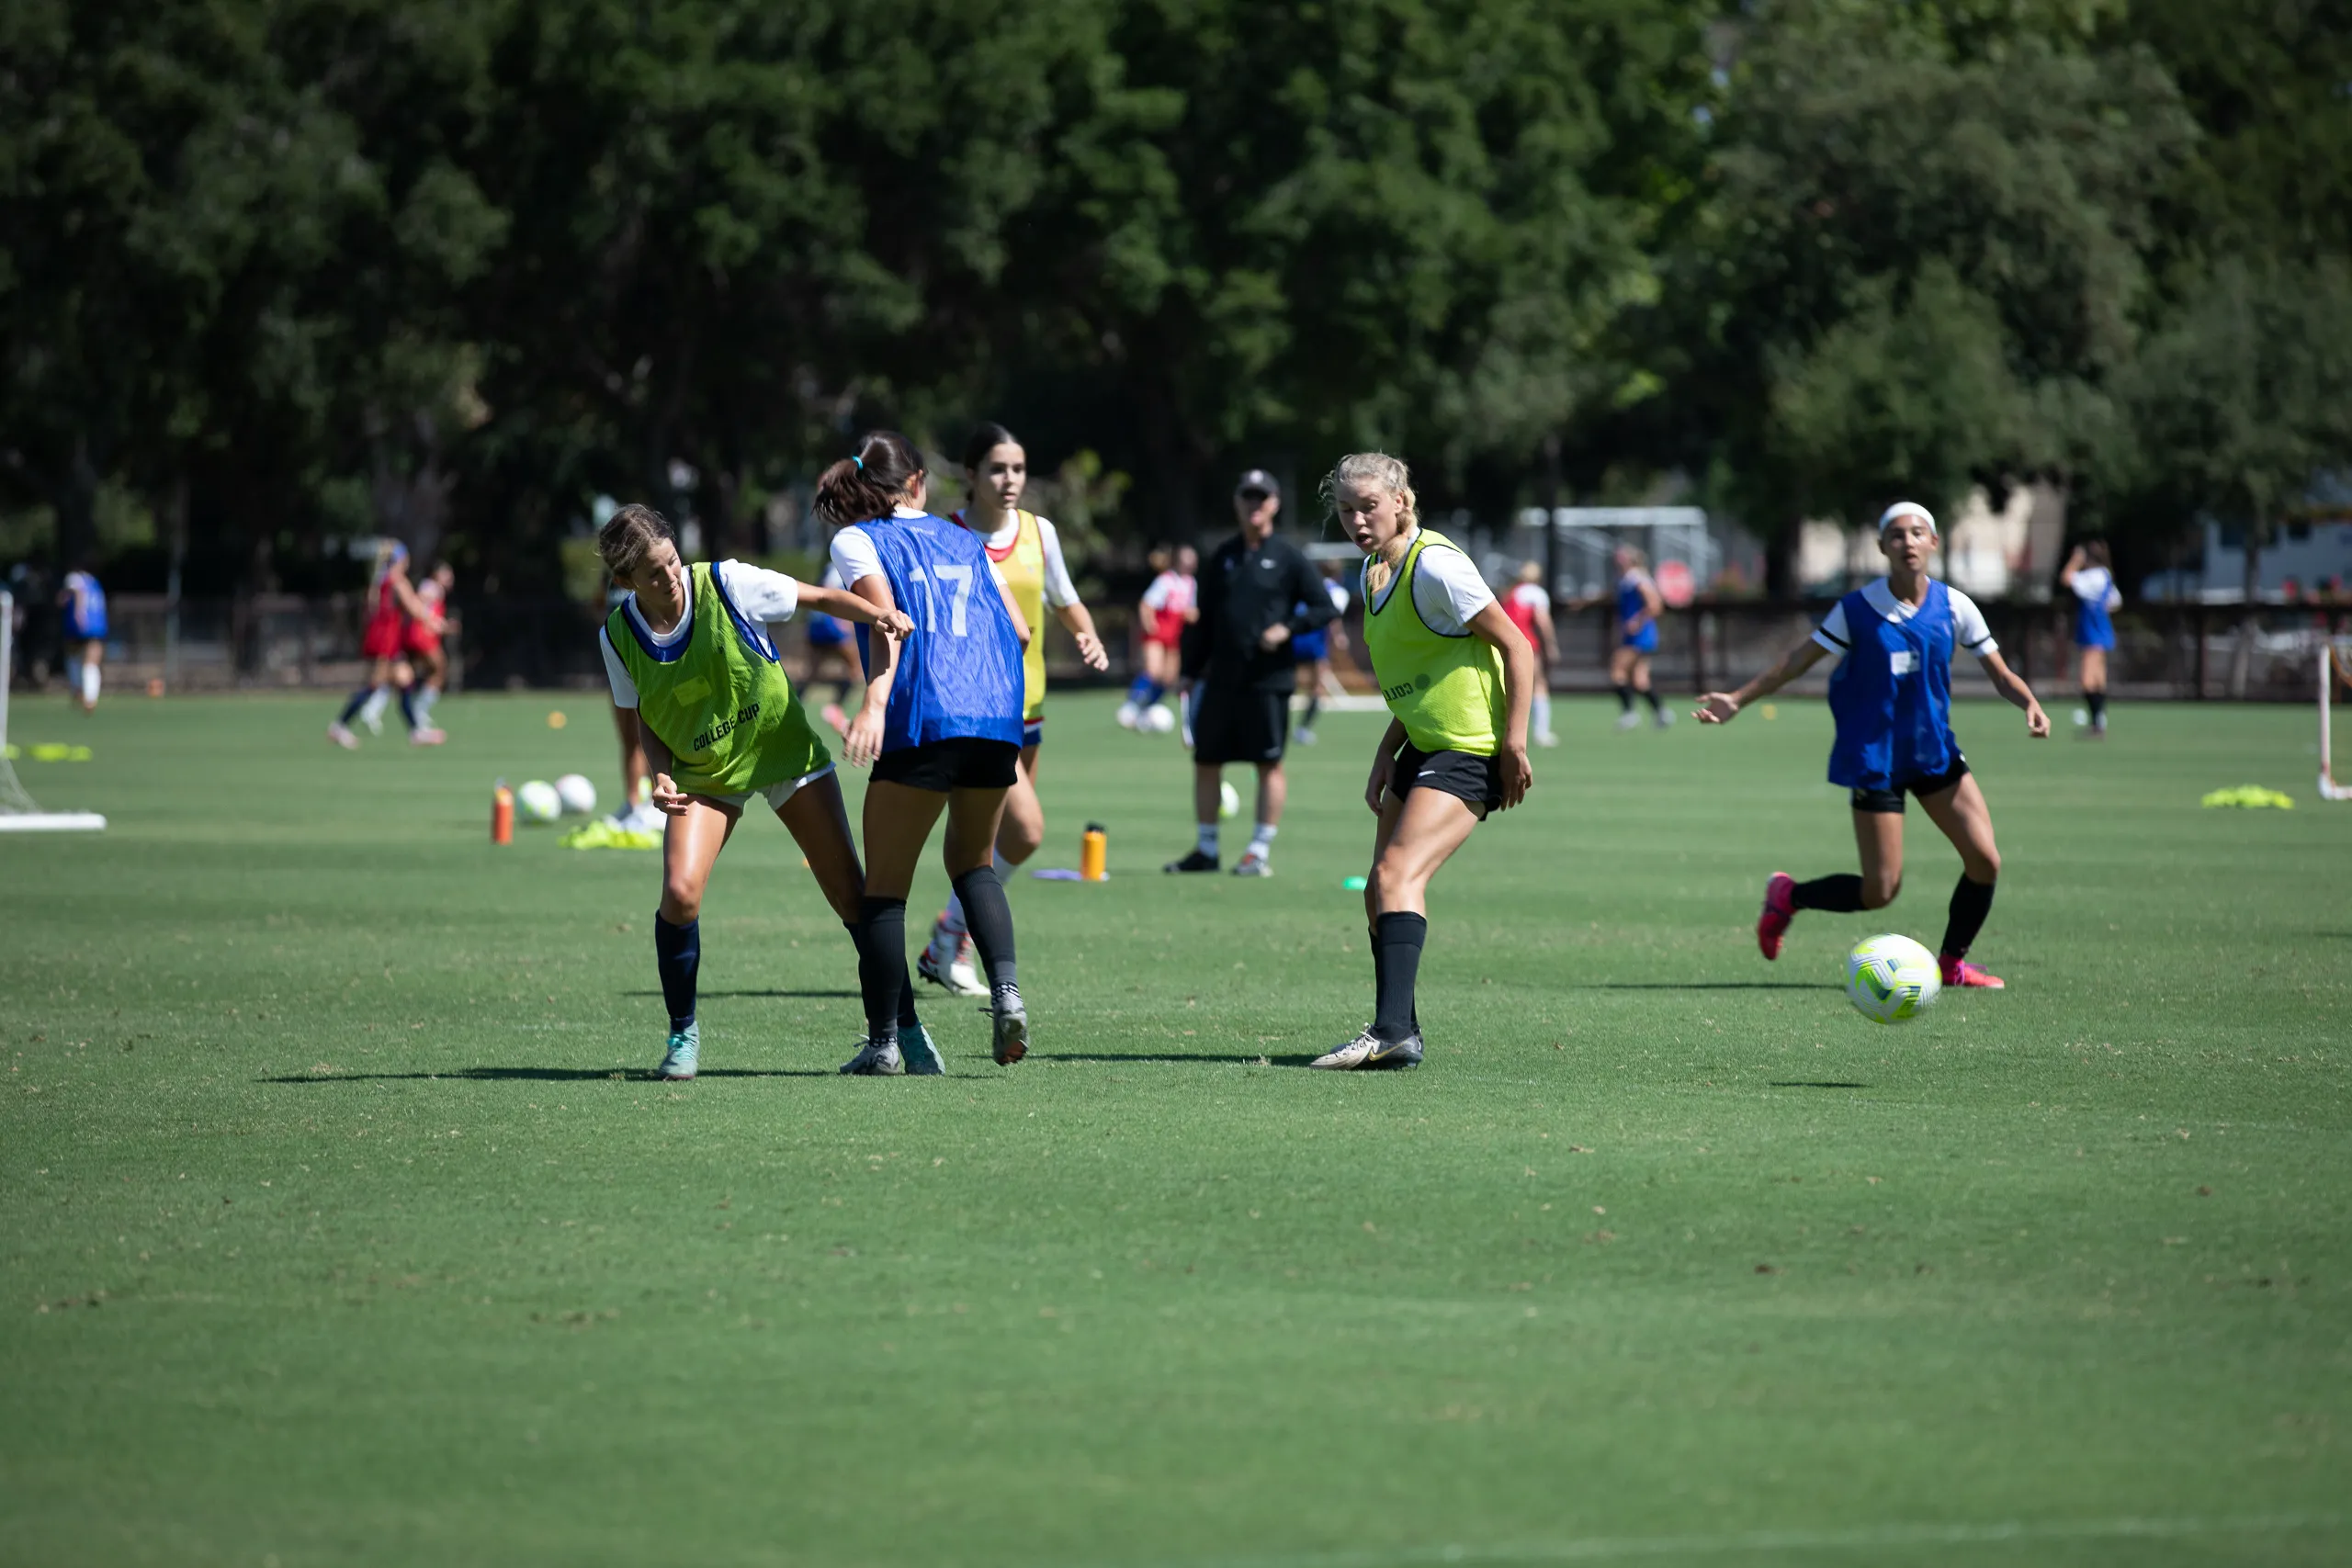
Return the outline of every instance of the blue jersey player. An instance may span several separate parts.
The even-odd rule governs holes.
[[[904,436],[885,430],[863,436],[853,457],[833,464],[820,479],[815,507],[835,527],[831,562],[848,591],[880,610],[904,610],[916,629],[902,644],[857,634],[868,683],[843,742],[850,761],[873,769],[864,805],[866,878],[857,932],[868,1039],[843,1072],[883,1076],[903,1070],[897,1038],[900,992],[906,985],[905,907],[917,863],[944,809],[947,818],[944,860],[990,986],[995,1060],[1011,1065],[1028,1050],[1028,1021],[1017,983],[1012,912],[992,861],[1007,795],[1016,782],[1025,702],[1024,649],[1032,633],[978,534],[926,511],[927,478],[918,452]]]
[[[2102,540],[2091,540],[2075,549],[2061,573],[2061,582],[2077,600],[2074,642],[2078,651],[2080,683],[2084,697],[2087,728],[2084,732],[2086,739],[2104,739],[2107,728],[2108,660],[2116,642],[2111,613],[2121,604],[2121,596],[2116,586],[2108,545]]]
[[[65,641],[80,644],[75,686],[77,700],[85,715],[94,711],[100,692],[102,658],[109,629],[106,594],[95,576],[87,570],[79,569],[67,572],[60,595]]]
[[[1880,547],[1888,562],[1888,574],[1843,598],[1810,639],[1735,693],[1707,694],[1696,716],[1704,723],[1727,724],[1750,703],[1784,686],[1826,656],[1838,660],[1827,694],[1837,732],[1827,776],[1849,791],[1862,874],[1829,875],[1801,883],[1778,871],[1770,877],[1757,931],[1765,958],[1777,958],[1784,933],[1798,909],[1851,912],[1883,908],[1895,898],[1902,883],[1904,796],[1910,793],[1962,855],[1962,874],[1952,896],[1939,961],[1944,985],[2001,988],[2004,982],[1965,961],[1989,911],[2000,866],[1988,809],[1951,728],[1949,664],[1958,649],[1976,656],[1999,694],[2027,714],[2030,736],[2046,738],[2050,722],[2026,682],[2007,667],[1978,608],[1965,595],[1927,577],[1925,566],[1939,545],[1934,519],[1926,508],[1906,501],[1890,507],[1880,520]]]
[[[1672,713],[1663,705],[1652,684],[1651,663],[1659,643],[1658,617],[1665,604],[1640,549],[1622,545],[1614,551],[1614,563],[1619,574],[1613,592],[1616,638],[1611,653],[1610,679],[1622,708],[1616,728],[1629,730],[1638,722],[1634,705],[1636,694],[1649,705],[1656,727],[1663,729],[1672,723]]]

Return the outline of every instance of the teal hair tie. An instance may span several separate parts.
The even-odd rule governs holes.
[[[864,468],[863,457],[854,455],[852,460],[861,471]]]

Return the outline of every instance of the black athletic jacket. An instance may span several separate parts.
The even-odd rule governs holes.
[[[1196,579],[1199,618],[1185,629],[1182,644],[1182,676],[1226,690],[1291,691],[1295,681],[1295,657],[1289,642],[1270,650],[1260,646],[1264,631],[1277,624],[1287,624],[1294,637],[1328,624],[1336,615],[1320,576],[1297,547],[1277,533],[1254,551],[1237,534],[1204,561]]]

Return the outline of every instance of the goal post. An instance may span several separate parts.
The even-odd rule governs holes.
[[[17,776],[8,741],[9,700],[13,673],[15,601],[6,589],[0,589],[0,832],[21,831],[100,830],[106,827],[106,818],[97,813],[44,811],[31,797]]]

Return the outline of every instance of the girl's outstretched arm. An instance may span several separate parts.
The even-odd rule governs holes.
[[[1996,649],[1978,656],[1980,662],[1999,694],[2027,714],[2030,736],[2036,739],[2046,738],[2050,732],[2050,721],[2026,682],[2010,669]]]

